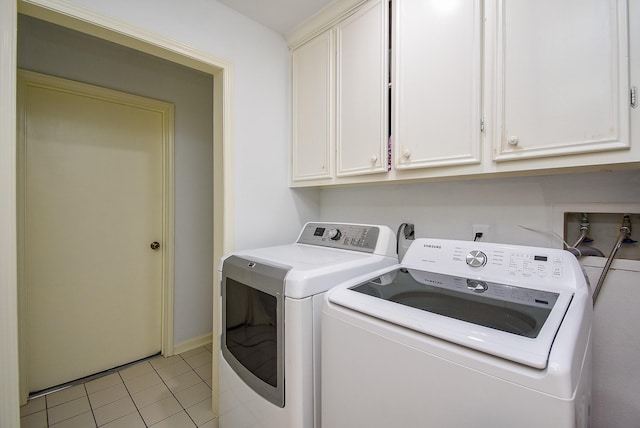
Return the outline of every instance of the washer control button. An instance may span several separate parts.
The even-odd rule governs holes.
[[[485,282],[477,280],[467,279],[467,288],[472,291],[476,293],[482,293],[488,290],[488,286]]]
[[[481,251],[473,250],[468,253],[466,257],[466,263],[470,266],[475,268],[484,266],[487,262],[487,258],[486,254]]]

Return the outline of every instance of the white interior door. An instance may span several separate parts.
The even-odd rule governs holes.
[[[167,138],[167,118],[172,119],[173,109],[169,104],[69,81],[25,72],[20,72],[19,95],[20,177],[23,212],[19,216],[22,221],[22,282],[25,314],[20,317],[25,321],[28,391],[38,391],[157,353],[162,347],[163,235],[163,148]],[[158,242],[161,248],[151,249],[151,242]]]

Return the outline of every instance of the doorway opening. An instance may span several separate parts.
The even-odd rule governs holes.
[[[222,256],[224,248],[229,248],[229,236],[224,234],[223,223],[225,218],[231,218],[232,208],[231,192],[224,191],[230,185],[230,172],[227,167],[231,162],[231,139],[232,119],[230,105],[231,101],[230,97],[232,81],[232,65],[224,60],[147,32],[128,24],[99,16],[73,6],[44,1],[39,5],[23,2],[18,3],[19,13],[93,36],[208,74],[213,81],[213,128],[211,138],[213,149],[213,218],[211,219],[213,234],[210,238],[213,242],[213,263]],[[165,317],[166,332],[164,352],[168,355],[173,354],[173,318]],[[163,310],[170,314],[173,308],[173,301],[163,301]],[[216,293],[213,294],[212,308],[217,307]],[[217,330],[217,317],[213,316],[213,331]],[[214,376],[217,371],[216,356],[214,351]],[[21,388],[21,395],[24,401],[27,392]],[[216,391],[214,386],[214,407],[216,402]],[[213,347],[217,346],[215,333]],[[173,295],[173,290],[168,294]]]

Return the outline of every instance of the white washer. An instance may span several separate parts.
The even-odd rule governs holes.
[[[344,281],[381,268],[397,264],[394,233],[386,226],[329,223],[307,223],[295,243],[286,245],[236,252],[221,260],[222,326],[219,374],[219,425],[223,428],[259,427],[264,428],[311,428],[320,426],[319,396],[320,316],[324,294],[329,289]]]
[[[587,427],[589,418],[591,369],[590,341],[592,312],[590,292],[579,264],[573,255],[561,250],[461,241],[418,239],[411,245],[401,264],[344,283],[327,293],[322,316],[322,419],[325,427],[520,427]]]

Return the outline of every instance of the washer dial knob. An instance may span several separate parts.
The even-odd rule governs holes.
[[[487,262],[487,258],[486,254],[481,251],[473,250],[468,253],[466,257],[466,263],[470,266],[476,268],[484,266]]]
[[[328,237],[332,240],[336,241],[340,239],[342,235],[341,231],[338,229],[330,229],[328,233]]]
[[[472,291],[476,293],[483,293],[488,290],[488,285],[483,281],[475,280],[471,279],[467,279],[467,288]]]

